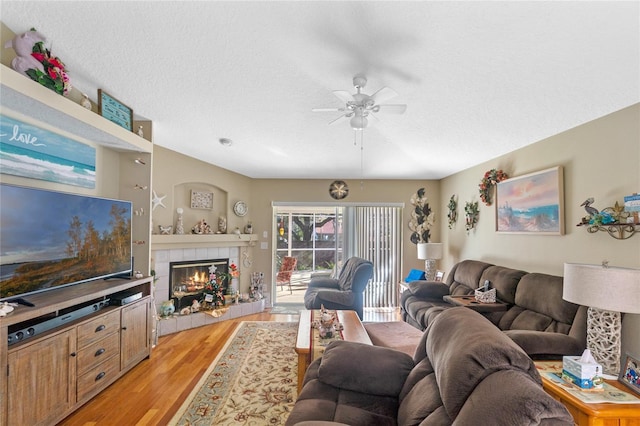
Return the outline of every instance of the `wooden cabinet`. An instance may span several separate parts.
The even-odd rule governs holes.
[[[51,336],[23,346],[16,350],[10,352],[8,356],[8,414],[7,425],[44,425],[51,424],[66,413],[75,404],[76,398],[75,373],[76,365],[75,359],[76,343],[76,336],[75,329],[70,329]]]
[[[148,298],[140,302],[123,307],[121,311],[121,339],[120,362],[122,369],[126,369],[137,363],[149,354],[151,346],[151,335],[150,337],[151,322],[150,299]]]
[[[151,354],[151,295],[152,277],[138,280],[102,281],[74,286],[33,295],[28,298],[37,305],[33,308],[19,306],[10,316],[0,319],[0,336],[4,341],[0,348],[0,371],[6,371],[6,377],[0,374],[0,395],[8,396],[0,401],[0,425],[54,425],[130,370]],[[138,300],[123,306],[106,306],[78,319],[9,346],[5,343],[11,330],[18,330],[43,318],[50,318],[60,314],[65,315],[79,307],[97,301],[106,301],[112,294],[127,290],[139,291],[143,296]]]

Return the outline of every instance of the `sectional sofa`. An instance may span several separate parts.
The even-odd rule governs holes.
[[[424,333],[413,358],[405,353],[394,349],[344,341],[336,341],[329,344],[322,357],[312,363],[305,374],[303,388],[286,422],[286,426],[319,425],[383,426],[408,425],[490,425],[494,426],[533,425],[574,425],[573,420],[566,408],[543,390],[539,374],[531,358],[516,344],[482,315],[464,307],[455,307],[441,312],[431,323]]]
[[[448,295],[471,295],[488,279],[492,288],[496,288],[496,298],[508,305],[505,311],[483,313],[483,315],[534,358],[557,358],[563,355],[580,355],[586,347],[586,307],[568,302],[562,299],[563,277],[539,273],[532,273],[474,260],[464,260],[453,266],[445,282],[411,281],[401,297],[401,314],[404,321],[421,330],[425,330],[436,317],[453,306],[442,298]]]

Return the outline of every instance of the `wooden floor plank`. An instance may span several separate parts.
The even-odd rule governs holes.
[[[250,315],[176,333],[161,337],[150,358],[143,361],[129,372],[63,421],[58,425],[71,426],[154,425],[166,424],[180,407],[211,363],[216,357],[239,323],[243,321],[265,321],[298,322],[298,315],[272,314],[268,311]],[[400,320],[397,312],[368,312],[365,321],[389,321]]]

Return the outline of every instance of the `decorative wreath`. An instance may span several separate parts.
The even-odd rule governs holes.
[[[508,175],[501,170],[491,169],[485,173],[479,185],[479,191],[481,200],[488,206],[492,203],[491,197],[492,189],[497,183],[508,179]]]

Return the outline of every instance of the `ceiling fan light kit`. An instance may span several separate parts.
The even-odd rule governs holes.
[[[381,104],[384,102],[398,95],[394,90],[387,87],[383,87],[370,96],[360,91],[366,86],[367,80],[364,75],[359,74],[353,77],[353,83],[356,93],[352,94],[343,90],[332,91],[336,97],[346,104],[344,107],[336,108],[315,108],[311,110],[315,112],[342,112],[342,115],[329,123],[331,125],[349,119],[349,124],[355,131],[362,130],[368,126],[369,122],[369,118],[378,118],[374,115],[380,112],[401,114],[406,111],[407,105],[401,104]]]

